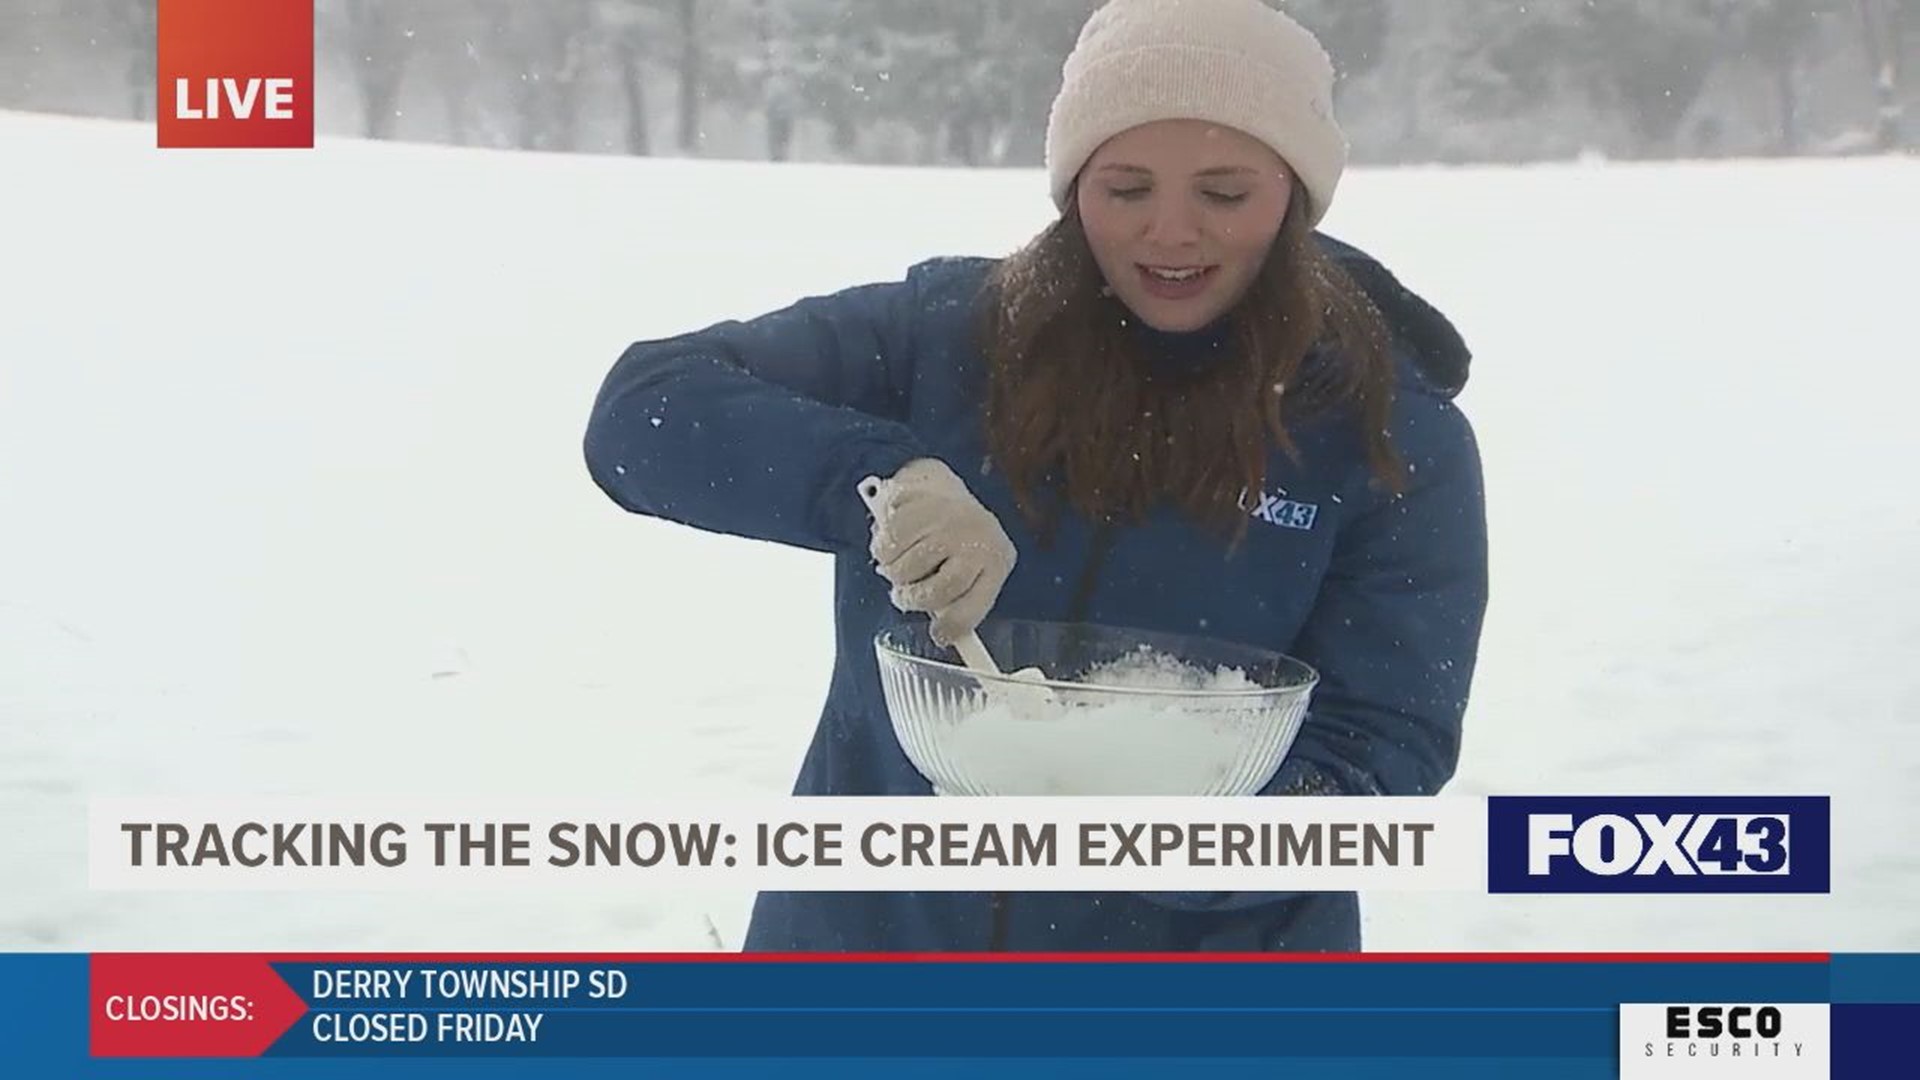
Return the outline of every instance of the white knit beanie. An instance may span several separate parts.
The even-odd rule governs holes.
[[[1051,109],[1046,140],[1046,162],[1054,204],[1064,213],[1070,202],[1074,178],[1103,143],[1125,130],[1160,119],[1198,119],[1238,129],[1270,145],[1301,180],[1311,196],[1311,222],[1317,226],[1328,210],[1347,159],[1347,143],[1333,113],[1334,66],[1317,39],[1293,19],[1257,0],[1113,0],[1090,16],[1063,68],[1063,86]]]

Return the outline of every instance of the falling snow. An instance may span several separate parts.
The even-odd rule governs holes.
[[[1051,212],[1037,172],[749,167],[332,142],[313,155],[154,155],[150,125],[0,116],[9,158],[0,417],[0,778],[0,949],[703,950],[741,941],[750,897],[734,893],[120,894],[88,890],[79,838],[91,796],[500,792],[537,798],[783,795],[813,732],[831,660],[830,559],[623,515],[586,481],[578,450],[588,402],[622,347],[861,280],[884,280],[931,254],[1012,251]],[[1916,498],[1887,471],[1920,458],[1905,253],[1920,248],[1911,203],[1920,163],[1855,161],[1352,171],[1326,229],[1369,248],[1456,318],[1476,353],[1464,397],[1486,464],[1494,593],[1453,794],[1612,792],[1833,794],[1834,894],[1713,899],[1368,895],[1368,947],[1410,950],[1920,950],[1920,867],[1899,824],[1920,817],[1913,716],[1920,692]],[[298,254],[298,276],[230,273],[234,256]],[[222,281],[230,314],[202,319],[207,281]],[[116,238],[104,262],[77,235]],[[715,241],[718,220],[759,254]],[[567,207],[567,213],[498,214],[501,206]]]

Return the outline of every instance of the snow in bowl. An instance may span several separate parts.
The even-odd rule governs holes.
[[[1121,795],[1237,796],[1255,794],[1272,778],[1296,738],[1318,677],[1310,666],[1279,653],[1206,638],[1087,624],[991,619],[978,629],[981,640],[1006,675],[975,672],[929,638],[924,623],[889,626],[874,638],[882,686],[895,735],[907,756],[939,795]]]

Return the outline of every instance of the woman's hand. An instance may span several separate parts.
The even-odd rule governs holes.
[[[1016,562],[1015,548],[997,518],[973,496],[965,484],[944,462],[924,457],[908,463],[884,485],[875,514],[875,524],[870,551],[881,575],[892,584],[892,603],[901,610],[931,615],[930,634],[944,647],[976,629],[994,605]]]

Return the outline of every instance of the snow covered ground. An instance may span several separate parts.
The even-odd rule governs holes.
[[[579,432],[597,382],[624,344],[878,277],[932,253],[1004,253],[1049,214],[1038,175],[569,158],[338,142],[302,152],[155,152],[150,127],[0,114],[8,161],[0,202],[0,873],[0,949],[702,949],[739,944],[747,896],[579,893],[114,895],[87,890],[81,838],[90,794],[783,794],[811,729],[829,664],[828,563],[807,555],[625,517],[594,491],[579,460]],[[1783,899],[1368,897],[1369,947],[1384,949],[1920,949],[1920,858],[1908,832],[1920,811],[1920,500],[1913,491],[1920,371],[1911,330],[1920,161],[1828,162],[1359,172],[1327,228],[1376,252],[1455,317],[1478,350],[1464,403],[1481,433],[1491,493],[1495,593],[1457,793],[1816,793],[1835,797],[1834,895]]]

